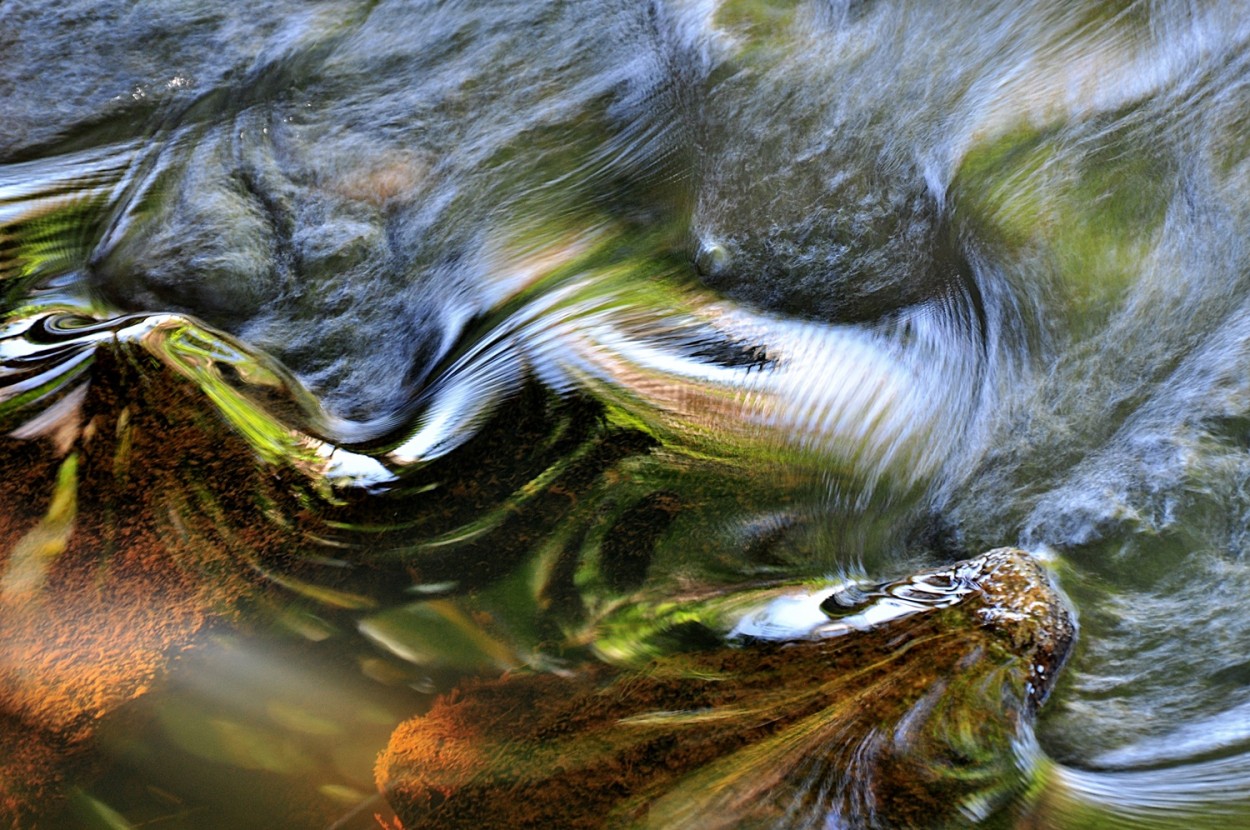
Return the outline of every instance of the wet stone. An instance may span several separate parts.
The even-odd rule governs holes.
[[[396,731],[378,766],[379,783],[407,828],[508,827],[956,827],[985,817],[1026,792],[1036,771],[1016,748],[1031,739],[1031,724],[1069,650],[1076,629],[1067,605],[1029,554],[1006,548],[864,592],[860,603],[805,630],[770,639],[739,635],[716,649],[665,657],[636,672],[592,664],[566,674],[515,674],[466,682]]]
[[[291,560],[296,541],[280,527],[250,518],[261,499],[291,501],[276,475],[260,476],[250,444],[230,429],[193,384],[161,366],[144,345],[113,338],[46,328],[23,339],[33,347],[26,358],[12,357],[18,338],[10,337],[0,371],[0,426],[13,431],[0,438],[0,451],[9,459],[27,461],[22,473],[0,482],[0,711],[0,826],[31,827],[34,813],[65,796],[65,783],[90,772],[92,743],[100,721],[161,683],[169,663],[217,627],[237,622],[240,606],[268,595],[255,552],[264,550],[273,563]],[[50,375],[62,371],[62,384],[46,383],[46,396],[61,402],[25,410],[15,392],[27,371]],[[63,368],[85,355],[83,377]]]
[[[426,465],[393,491],[377,493],[333,475],[318,438],[296,426],[315,421],[316,413],[284,384],[282,375],[227,336],[178,315],[128,315],[102,320],[68,314],[48,313],[10,320],[0,339],[0,447],[20,474],[0,479],[0,827],[38,825],[103,764],[98,738],[103,720],[125,718],[139,698],[165,695],[172,664],[224,632],[277,626],[291,608],[314,606],[320,619],[372,607],[404,590],[417,575],[410,543],[457,527],[508,503],[502,526],[441,560],[432,555],[420,572],[437,578],[442,568],[473,584],[462,557],[475,554],[492,566],[509,567],[571,507],[569,494],[588,490],[604,468],[651,445],[630,432],[601,430],[597,408],[574,400],[558,404],[534,386],[512,403],[505,429],[486,423],[479,438],[441,465]],[[547,467],[555,470],[547,488],[532,488],[527,500],[508,497]],[[589,449],[573,463],[562,462],[584,444]]]

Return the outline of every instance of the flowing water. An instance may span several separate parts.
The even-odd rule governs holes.
[[[700,826],[813,826],[1230,827],[1250,816],[1250,332],[1250,7],[1240,2],[903,3],[886,0],[540,0],[488,2],[259,1],[219,8],[178,1],[0,2],[0,288],[0,445],[7,471],[0,489],[0,815],[22,827],[396,826],[372,770],[392,731],[466,676],[520,673],[515,694],[563,695],[591,678],[620,700],[619,723],[670,724],[671,690],[646,671],[704,676],[727,642],[748,687],[774,642],[868,632],[858,660],[919,614],[958,631],[978,594],[974,568],[933,587],[927,575],[1002,544],[1026,549],[1067,597],[1002,605],[1005,620],[1069,605],[1080,627],[1071,656],[1035,722],[1039,680],[1011,704],[951,679],[981,672],[1019,693],[1032,651],[1006,626],[1014,652],[966,638],[946,680],[908,658],[872,681],[883,699],[924,680],[873,728],[834,707],[802,741],[801,775],[776,789],[808,807],[748,814],[702,798],[689,781],[729,780],[756,724],[717,744],[725,757],[653,802],[652,821]],[[994,729],[974,741],[977,789],[945,813],[908,810],[869,780],[923,735],[967,735],[981,712]],[[952,758],[915,752],[904,771],[919,781]],[[743,770],[796,752],[773,736]],[[803,672],[771,668],[797,707]],[[697,710],[747,717],[712,691]],[[873,587],[918,571],[907,591]],[[506,681],[464,692],[490,701]]]

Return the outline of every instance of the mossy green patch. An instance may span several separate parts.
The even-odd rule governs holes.
[[[1139,278],[1155,244],[1175,189],[1176,165],[1168,153],[1136,129],[1130,117],[1117,117],[1104,124],[1087,124],[1078,129],[1053,128],[1042,131],[1020,126],[968,151],[951,186],[957,214],[975,233],[999,246],[1008,258],[1037,262],[1050,275],[1058,294],[1066,299],[1068,317],[1079,326],[1097,326]]]

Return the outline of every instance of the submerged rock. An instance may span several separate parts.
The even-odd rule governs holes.
[[[78,329],[61,331],[34,323],[24,333],[11,324],[0,341],[0,449],[16,472],[0,484],[0,732],[0,826],[32,827],[35,813],[63,797],[66,782],[83,771],[99,721],[159,684],[169,663],[216,625],[235,620],[240,602],[260,594],[263,582],[250,558],[257,549],[290,555],[291,535],[265,522],[227,520],[250,512],[262,494],[251,447],[205,404],[197,388],[174,373],[158,371],[155,355],[111,330]],[[42,383],[31,394],[32,376]]]
[[[650,446],[631,431],[600,429],[597,407],[559,402],[535,387],[515,399],[505,430],[486,424],[477,442],[450,456],[447,467],[414,470],[398,484],[381,462],[325,442],[312,431],[319,413],[273,364],[222,333],[179,315],[125,315],[102,320],[52,307],[6,320],[0,328],[0,449],[16,473],[0,481],[0,827],[37,825],[99,764],[98,737],[103,719],[122,717],[136,699],[164,690],[173,662],[225,630],[290,625],[310,605],[323,617],[373,610],[417,577],[413,542],[483,520],[480,543],[500,567],[510,566],[570,508],[565,491],[582,492],[614,461]],[[489,579],[451,556],[429,555],[421,574],[454,571],[466,584]],[[543,471],[549,483],[512,495]]]
[[[1073,617],[1039,565],[1022,551],[1005,548],[864,593],[846,591],[824,598],[819,621],[789,630],[744,628],[724,647],[664,658],[637,672],[595,664],[568,674],[520,674],[468,682],[437,701],[430,712],[399,727],[378,764],[378,781],[408,828],[497,827],[934,827],[985,818],[1028,789],[1033,772],[1017,747],[1028,741],[1034,713],[1048,693],[1074,637]]]

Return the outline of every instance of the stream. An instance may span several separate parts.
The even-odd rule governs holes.
[[[262,0],[220,7],[174,0],[0,0],[0,632],[0,827],[493,827],[490,809],[530,787],[568,808],[531,826],[1226,828],[1250,817],[1250,7],[1202,0],[940,3],[881,0]],[[460,749],[421,756],[422,723]],[[445,763],[455,787],[422,780]],[[507,761],[526,740],[538,755]]]

